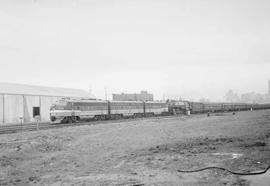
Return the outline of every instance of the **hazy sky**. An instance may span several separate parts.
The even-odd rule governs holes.
[[[239,93],[254,91],[260,93],[267,93],[267,81],[270,77],[270,0],[264,0],[163,0],[120,0],[116,1],[108,0],[0,0],[0,81],[50,86],[86,89],[92,88],[93,93],[100,98],[104,98],[104,87],[107,87],[108,94],[124,92],[137,92],[144,90],[154,93],[156,99],[161,99],[164,93],[167,98],[179,97],[190,99],[210,98],[215,101],[222,100],[227,89],[233,89]]]

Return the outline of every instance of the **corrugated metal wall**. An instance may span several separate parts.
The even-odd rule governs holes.
[[[20,95],[4,95],[4,122],[7,123],[19,123],[20,121],[19,117],[23,117],[23,97]]]
[[[50,119],[50,110],[49,110],[51,106],[55,101],[59,99],[60,98],[50,97],[41,97],[41,108],[40,106],[41,112],[41,117],[42,121],[49,121]]]
[[[3,113],[4,115],[3,104],[4,104],[3,101],[4,96],[2,95],[0,95],[0,126],[3,122],[4,124],[4,120]]]
[[[4,95],[0,95],[0,125],[15,124],[21,123],[20,122],[20,117],[24,117],[24,123],[28,123],[35,122],[35,118],[33,116],[33,107],[40,107],[41,122],[45,122],[50,121],[50,117],[49,113],[51,105],[56,101],[62,98],[62,97],[45,96],[27,95],[14,95],[6,94]]]
[[[24,96],[24,109],[25,107],[24,114],[24,122],[35,122],[35,119],[33,117],[33,107],[40,107],[40,97],[38,96]]]

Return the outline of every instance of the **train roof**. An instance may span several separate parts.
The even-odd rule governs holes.
[[[144,103],[168,103],[165,101],[147,101]]]
[[[141,101],[109,101],[112,103],[144,103]]]
[[[247,105],[254,104],[252,105],[257,104],[259,103],[243,103],[239,102],[241,103],[233,102],[234,103],[226,102],[190,102],[188,103],[202,104],[215,104],[230,105]]]
[[[67,102],[78,103],[107,103],[107,101],[105,100],[91,100],[84,99],[80,100],[67,100]]]

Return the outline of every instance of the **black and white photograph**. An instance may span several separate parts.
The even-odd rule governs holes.
[[[59,0],[0,0],[0,185],[7,186],[253,186],[270,186],[270,0]]]

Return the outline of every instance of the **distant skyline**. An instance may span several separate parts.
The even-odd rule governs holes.
[[[4,0],[0,2],[0,82],[6,82],[58,87],[76,88],[87,90],[91,87],[93,94],[104,100],[106,87],[109,99],[111,94],[124,92],[133,93],[145,90],[154,94],[155,99],[163,99],[163,94],[167,98],[180,98],[198,100],[202,98],[206,98],[212,101],[223,101],[225,92],[231,89],[240,94],[248,92],[267,93],[268,89],[267,83],[270,78],[270,10],[269,12],[270,2],[266,0],[257,1],[253,0],[208,0],[204,1],[196,0],[172,0],[164,1],[146,0],[142,1],[120,0],[113,1],[105,0]]]

